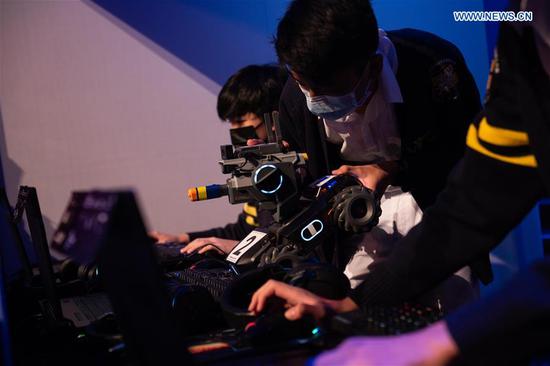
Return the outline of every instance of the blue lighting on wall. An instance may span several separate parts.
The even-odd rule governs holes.
[[[287,8],[288,0],[179,0],[161,1],[139,0],[127,1],[105,0],[94,0],[92,1],[155,43],[220,85],[224,83],[235,71],[249,64],[260,64],[276,62],[276,56],[271,42],[275,33],[277,22]]]

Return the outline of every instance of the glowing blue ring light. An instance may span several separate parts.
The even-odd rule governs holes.
[[[253,180],[256,185],[258,181],[258,176],[259,172],[265,168],[272,168],[276,170],[278,170],[276,166],[272,164],[266,164],[261,166],[255,171]],[[284,176],[280,175],[279,183],[275,189],[268,191],[269,190],[260,189],[260,192],[267,195],[272,194],[278,191],[281,187],[283,183],[283,177]]]
[[[323,231],[324,227],[324,226],[321,220],[317,219],[313,220],[301,230],[301,238],[305,241],[310,241],[312,240]],[[311,235],[309,238],[305,237],[304,233],[307,229]],[[317,230],[314,225],[315,223],[319,223],[321,227]]]

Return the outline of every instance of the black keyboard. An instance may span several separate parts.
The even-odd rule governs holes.
[[[160,244],[155,245],[157,252],[159,262],[162,264],[170,263],[176,261],[182,260],[187,257],[179,251],[187,245],[177,242],[170,242],[172,243]]]
[[[443,318],[443,314],[441,310],[426,306],[406,303],[396,306],[374,306],[364,310],[359,310],[347,313],[339,314],[333,317],[330,323],[332,330],[345,335],[396,335],[409,332],[423,328]]]
[[[112,306],[106,294],[102,293],[97,293],[99,294],[94,294],[76,297],[71,298],[80,310],[84,312],[86,311],[90,313],[91,315],[90,319],[98,319],[109,313],[113,313]]]
[[[231,269],[221,268],[197,269],[191,268],[175,272],[171,272],[167,274],[168,277],[176,280],[184,284],[195,285],[205,287],[215,299],[219,301],[222,297],[225,291],[236,278],[236,274]]]

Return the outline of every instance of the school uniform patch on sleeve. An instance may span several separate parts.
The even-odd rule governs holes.
[[[456,70],[456,66],[455,62],[449,59],[442,59],[433,65],[430,71],[432,86],[432,98],[438,102],[451,102],[459,98],[458,86],[459,78]]]

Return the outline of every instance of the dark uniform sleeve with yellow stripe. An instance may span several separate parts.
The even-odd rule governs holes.
[[[353,291],[352,298],[360,305],[397,302],[412,298],[429,289],[460,268],[484,256],[500,242],[510,230],[514,228],[541,197],[548,193],[541,177],[546,174],[549,167],[541,168],[533,151],[545,151],[532,143],[529,132],[534,125],[547,124],[549,115],[539,114],[537,118],[525,118],[526,109],[548,112],[548,89],[537,90],[536,95],[544,94],[543,103],[526,106],[519,102],[528,89],[517,64],[523,63],[522,45],[518,44],[518,36],[503,28],[500,34],[508,40],[499,44],[500,55],[494,64],[489,99],[484,113],[469,127],[467,137],[467,149],[464,157],[454,169],[445,188],[434,205],[425,212],[422,222],[410,231],[408,235],[399,242],[389,258],[372,269],[363,284]],[[537,140],[550,141],[550,133],[545,136],[536,136]],[[536,68],[531,64],[524,72],[529,73]],[[545,73],[539,77],[548,79]]]
[[[468,137],[468,145],[474,150],[495,160],[507,164],[537,169],[539,178],[546,188],[547,195],[550,189],[550,78],[543,69],[534,41],[533,29],[527,25],[503,23],[500,30],[501,38],[492,66],[492,79],[486,114],[487,118],[481,122],[477,129],[471,128]],[[550,259],[543,259],[520,274],[497,293],[460,310],[446,319],[447,326],[460,351],[459,364],[477,365],[496,364],[529,364],[533,356],[541,356],[548,362],[550,353]],[[519,182],[515,193],[521,197],[531,197],[527,192],[533,186],[528,182]],[[534,13],[539,22],[544,15],[550,22],[550,13]],[[524,131],[513,131],[520,120]],[[505,211],[509,211],[504,201],[499,207]],[[491,120],[501,121],[500,125],[492,125]]]
[[[258,213],[257,207],[249,203],[243,204],[243,211],[239,214],[237,222],[225,225],[225,226],[202,231],[192,232],[188,234],[191,240],[208,237],[216,237],[224,239],[241,240],[255,228],[259,226]]]

